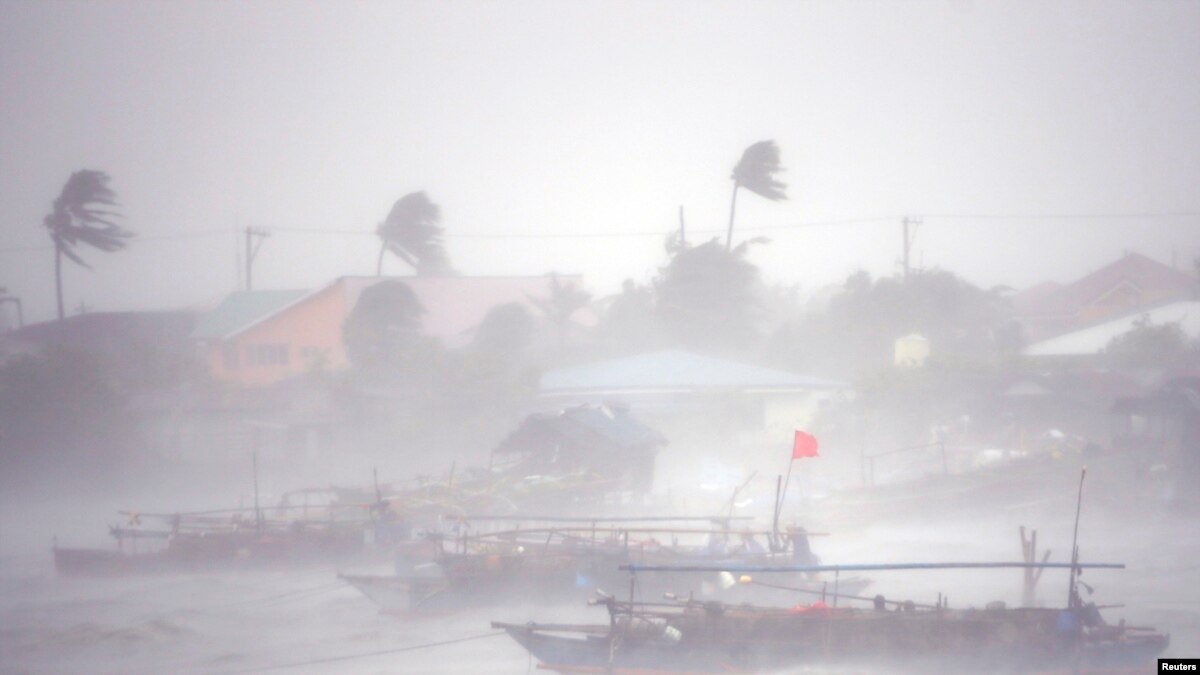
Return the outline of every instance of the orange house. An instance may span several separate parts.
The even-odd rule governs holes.
[[[315,291],[289,290],[234,292],[215,309],[200,318],[194,333],[209,373],[214,379],[246,385],[266,385],[316,369],[341,369],[348,365],[341,329],[363,290],[383,280],[397,280],[409,285],[426,311],[422,317],[422,332],[454,347],[465,343],[490,309],[508,303],[522,303],[536,313],[533,300],[549,297],[551,277],[342,277]],[[561,283],[581,284],[579,276],[559,276]],[[588,323],[588,317],[576,317],[577,323]]]

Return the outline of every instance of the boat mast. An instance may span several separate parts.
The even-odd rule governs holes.
[[[781,541],[779,534],[779,521],[781,506],[781,495],[782,475],[778,475],[777,479],[774,504],[772,529],[771,542],[771,553],[777,553],[782,551]]]
[[[1077,579],[1080,568],[1078,563],[1079,553],[1077,541],[1081,510],[1083,485],[1086,477],[1086,466],[1081,472],[1077,498],[1072,547],[1072,560],[1069,578],[1068,599],[1068,609],[1075,609],[1081,604],[1078,592]]]
[[[258,452],[256,448],[252,454],[252,469],[253,477],[254,499],[255,522],[256,532],[261,533],[263,523],[262,514],[260,509],[259,496],[258,467]]]

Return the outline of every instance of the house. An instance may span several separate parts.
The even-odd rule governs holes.
[[[1192,487],[1200,471],[1200,378],[1194,374],[1172,379],[1145,395],[1120,398],[1112,405],[1113,445],[1119,449],[1133,451],[1144,457],[1144,464],[1148,469],[1139,484],[1145,483],[1157,492],[1157,498],[1191,504],[1194,508],[1198,500]]]
[[[584,403],[615,402],[632,407],[640,417],[669,437],[673,448],[685,448],[684,453],[725,455],[770,452],[775,442],[789,443],[794,429],[808,426],[817,408],[830,398],[850,393],[849,384],[680,350],[663,350],[545,372],[540,381],[539,400],[554,406]]]
[[[1192,298],[1197,288],[1196,277],[1137,253],[1129,253],[1118,260],[1069,284],[1042,283],[1013,296],[1014,317],[1022,324],[1030,340],[1041,340],[1105,320],[1156,306],[1170,301]]]
[[[664,350],[554,370],[543,374],[540,385],[541,396],[548,398],[610,398],[639,399],[644,403],[657,399],[732,393],[755,395],[778,395],[843,389],[847,387],[844,383],[678,350]]]
[[[552,277],[371,277],[341,277],[317,290],[244,291],[231,294],[217,308],[200,319],[193,336],[199,342],[207,370],[214,379],[246,385],[265,385],[317,369],[339,369],[348,364],[342,333],[343,326],[363,291],[382,281],[400,281],[410,287],[425,311],[421,318],[422,333],[453,347],[467,343],[488,311],[497,306],[512,303],[524,304],[537,316],[534,300],[549,297]],[[561,276],[562,283],[582,284],[579,276]]]
[[[558,476],[581,471],[603,478],[611,489],[641,493],[649,490],[653,482],[655,453],[667,441],[660,433],[636,420],[625,407],[602,404],[592,404],[569,407],[549,413],[532,414],[494,450],[494,454],[501,459],[509,459],[518,475]]]
[[[192,346],[189,337],[197,320],[196,313],[188,311],[130,311],[126,312],[91,312],[70,316],[63,319],[31,324],[5,334],[6,346],[0,347],[0,351],[12,355],[41,353],[48,349],[61,349],[89,353],[102,365],[114,384],[125,392],[174,386],[192,363]]]
[[[1023,352],[1027,357],[1087,358],[1101,355],[1113,339],[1132,331],[1143,320],[1154,326],[1176,322],[1189,339],[1200,339],[1200,301],[1179,301],[1136,312],[1031,344]]]
[[[914,333],[897,338],[894,342],[894,364],[899,367],[922,367],[929,358],[931,353],[930,341],[922,335]]]

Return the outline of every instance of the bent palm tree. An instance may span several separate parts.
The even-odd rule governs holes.
[[[116,206],[116,195],[108,186],[109,176],[102,171],[83,170],[72,173],[60,194],[53,202],[52,211],[43,219],[43,225],[48,229],[55,248],[55,270],[58,319],[64,318],[61,265],[63,255],[85,268],[91,268],[78,254],[75,249],[76,244],[83,243],[105,252],[111,252],[123,249],[133,233],[121,228],[114,220],[119,215],[107,208]]]
[[[438,224],[440,220],[440,210],[423,191],[407,194],[395,202],[385,221],[378,226],[377,233],[382,243],[377,264],[377,276],[381,275],[384,253],[390,250],[413,268],[420,277],[451,272],[442,241],[443,230]]]
[[[532,296],[527,296],[534,305],[555,325],[558,332],[560,351],[565,350],[568,332],[571,318],[576,311],[587,306],[591,299],[591,294],[585,291],[572,281],[562,283],[557,275],[552,273],[550,277],[549,295],[545,298],[539,298]]]
[[[731,178],[734,182],[726,246],[728,251],[731,247],[732,235],[735,217],[738,189],[742,187],[771,201],[778,201],[787,199],[785,191],[787,185],[775,179],[775,173],[783,171],[780,161],[780,151],[774,140],[765,140],[753,144],[745,150],[741,159],[732,171]]]

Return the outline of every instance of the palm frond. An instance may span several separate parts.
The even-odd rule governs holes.
[[[779,148],[773,140],[765,140],[753,144],[745,150],[741,159],[734,167],[731,177],[737,184],[769,200],[776,201],[787,199],[786,184],[777,180],[775,174],[783,171]]]
[[[741,257],[748,253],[750,246],[758,244],[767,244],[771,242],[770,237],[758,236],[742,242],[731,250],[735,257]]]
[[[105,252],[118,251],[126,246],[126,240],[134,236],[133,232],[123,229],[117,222],[120,214],[109,208],[117,205],[115,193],[108,185],[110,179],[105,172],[92,170],[82,170],[73,172],[53,203],[52,210],[43,221],[57,247],[68,259],[84,267],[89,267],[73,249],[76,244],[83,243]]]
[[[111,252],[125,248],[128,234],[118,229],[100,229],[85,227],[73,228],[78,240],[102,251]]]
[[[527,298],[546,316],[557,323],[565,322],[576,311],[586,306],[591,300],[592,295],[573,282],[562,283],[557,274],[550,274],[550,281],[548,297],[542,298],[527,294]]]
[[[396,201],[384,222],[378,226],[377,233],[387,248],[415,268],[419,275],[446,273],[450,268],[443,244],[443,231],[439,224],[441,217],[440,209],[422,190],[404,196]]]

